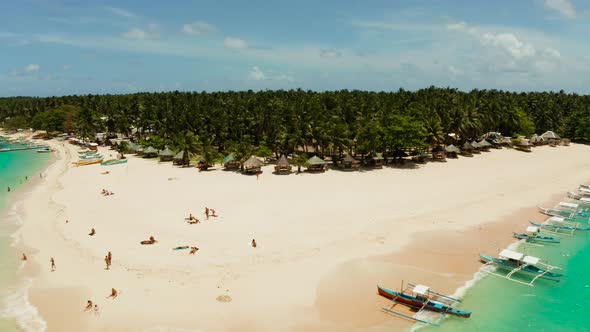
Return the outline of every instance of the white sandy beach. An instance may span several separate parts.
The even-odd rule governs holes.
[[[30,257],[24,273],[33,278],[30,298],[48,324],[48,331],[352,331],[383,330],[410,325],[378,310],[387,303],[376,294],[375,284],[398,288],[400,279],[436,285],[439,276],[454,281],[438,287],[454,289],[472,277],[477,265],[477,247],[498,248],[510,242],[511,231],[521,229],[537,204],[549,201],[588,180],[590,146],[540,147],[528,153],[505,149],[441,163],[434,162],[414,168],[392,168],[354,173],[331,170],[323,174],[274,175],[270,165],[259,178],[216,169],[205,172],[130,156],[128,164],[105,167],[98,165],[71,167],[71,162],[76,160],[78,147],[51,141],[59,157],[24,203],[24,225],[17,234],[19,246]],[[478,231],[478,237],[467,242],[474,254],[469,264],[462,264],[464,257],[454,256],[448,240],[440,251],[432,231],[443,231],[457,243],[462,239],[457,232]],[[428,247],[432,250],[407,251],[401,268],[391,256],[408,246]],[[100,316],[82,310],[89,299],[99,305]],[[214,208],[221,217],[205,220],[204,206]],[[186,250],[172,251],[175,246],[196,246],[201,249],[193,256]],[[104,257],[110,250],[113,255],[113,268],[105,270]],[[184,219],[192,212],[203,222],[190,226]],[[152,234],[159,242],[153,245],[139,245]],[[106,299],[112,287],[121,292],[116,300]],[[51,273],[49,259],[54,256],[58,270]],[[103,187],[116,193],[105,197],[99,193]],[[216,300],[222,294],[231,297],[230,303]],[[434,266],[424,266],[430,257],[435,257]],[[253,237],[259,243],[256,249],[249,245]],[[106,156],[117,153],[101,148]],[[93,226],[97,235],[87,236]],[[492,221],[501,226],[487,228]]]

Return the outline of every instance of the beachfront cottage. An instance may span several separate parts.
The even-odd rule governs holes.
[[[160,161],[172,161],[174,156],[175,156],[174,152],[170,150],[167,148],[163,149],[165,150],[160,151],[159,155],[160,159]]]
[[[327,164],[324,160],[314,155],[314,156],[307,160],[306,164],[307,170],[307,171],[312,172],[323,172],[326,170]]]
[[[458,154],[461,153],[461,150],[452,144],[446,147],[445,148],[446,156],[450,158],[458,158]]]
[[[154,158],[158,156],[158,150],[157,150],[151,146],[150,146],[144,150],[143,153],[144,158]]]
[[[473,152],[479,154],[481,149],[481,147],[476,141],[472,141],[471,143],[470,141],[470,144],[473,148]]]
[[[371,164],[376,168],[382,168],[384,163],[384,158],[382,153],[373,153],[371,156],[370,160],[370,164]]]
[[[546,131],[545,133],[541,135],[541,139],[542,137],[546,142],[552,146],[554,146],[558,144],[560,142],[561,138],[561,137],[554,132],[552,131]]]
[[[486,152],[490,151],[492,144],[485,140],[480,140],[482,141],[478,142],[481,151],[485,151]]]
[[[292,170],[292,167],[289,162],[286,156],[282,155],[277,162],[277,164],[275,167],[275,172],[278,174],[290,174]]]
[[[223,160],[223,164],[225,169],[228,170],[236,170],[240,168],[240,162],[237,160],[235,158],[233,153],[229,153]]]
[[[445,149],[441,146],[436,146],[436,147],[432,149],[432,157],[434,160],[445,161],[446,159],[446,153]]]
[[[263,162],[256,157],[252,155],[251,157],[244,162],[242,166],[245,173],[253,174],[260,173],[262,173],[261,168],[264,164]]]
[[[466,156],[472,156],[474,148],[473,147],[469,142],[467,142],[462,146],[461,151],[461,153]]]
[[[348,154],[346,154],[338,165],[341,168],[345,170],[356,170],[360,168],[360,162]]]

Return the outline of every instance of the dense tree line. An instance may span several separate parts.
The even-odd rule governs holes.
[[[216,155],[222,152],[237,151],[241,156],[257,148],[261,154],[286,153],[309,148],[324,154],[348,152],[357,155],[401,149],[420,149],[443,143],[448,139],[447,133],[455,133],[463,140],[472,140],[489,131],[498,131],[508,136],[533,134],[551,130],[574,140],[590,141],[590,97],[563,93],[515,93],[492,90],[477,90],[462,92],[455,89],[431,87],[413,92],[402,90],[394,92],[341,91],[319,92],[298,90],[222,92],[186,92],[142,93],[123,95],[92,95],[39,98],[27,97],[0,98],[0,122],[7,128],[28,128],[72,132],[88,138],[95,132],[136,134],[139,139],[151,138],[151,144],[160,149],[165,145],[180,149],[194,150],[202,154]]]

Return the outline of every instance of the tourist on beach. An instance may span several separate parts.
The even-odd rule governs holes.
[[[66,220],[65,219],[65,223],[68,223],[70,221]]]
[[[92,236],[96,235],[94,234],[96,233],[94,228],[92,228],[90,233],[87,235]]]
[[[85,311],[91,310],[93,307],[93,302],[90,300],[88,300],[87,303],[87,305],[84,310]]]
[[[100,314],[99,310],[98,305],[95,304],[94,307],[94,311],[95,315],[100,316]]]
[[[112,254],[109,250],[107,256],[109,261],[109,265],[111,264],[112,260]]]
[[[150,236],[149,240],[145,240],[140,242],[140,244],[145,245],[150,245],[155,243],[156,242],[157,242],[153,236]]]
[[[258,180],[261,173],[260,171],[258,172],[256,172],[256,179]]]
[[[251,246],[254,248],[258,247],[257,246],[256,240],[254,239],[252,239]]]
[[[189,224],[195,224],[199,223],[199,220],[195,218],[193,219],[188,221]]]
[[[23,261],[27,261],[28,258],[27,257],[23,252],[21,260]]]
[[[106,265],[106,270],[109,270],[110,269],[110,265],[109,261],[108,256],[105,256],[104,260]]]
[[[115,299],[118,295],[118,293],[116,289],[114,288],[112,288],[111,295],[110,295],[106,298],[110,298]]]
[[[209,208],[207,207],[205,207],[205,212],[206,218],[208,221],[209,217]]]
[[[214,209],[210,209],[211,213],[211,216],[214,217],[219,217],[216,215],[216,211]]]
[[[194,255],[199,249],[198,247],[191,247],[191,249],[189,253],[190,255]]]
[[[55,262],[53,257],[52,256],[50,260],[51,266],[51,270],[52,272],[55,271],[56,267]]]

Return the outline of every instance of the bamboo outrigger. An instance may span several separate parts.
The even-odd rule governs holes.
[[[480,260],[485,263],[481,270],[486,273],[506,279],[511,281],[530,286],[534,286],[534,282],[540,278],[558,282],[563,275],[551,271],[556,270],[561,270],[560,267],[554,266],[541,262],[541,259],[533,256],[528,256],[518,252],[513,251],[509,249],[504,249],[499,253],[498,257],[494,257],[483,254],[480,254]],[[533,276],[532,280],[528,282],[523,281],[513,278],[514,274]],[[491,266],[508,271],[507,275],[503,275],[485,268]]]
[[[404,289],[402,280],[402,286],[399,292],[394,291],[378,286],[378,294],[388,299],[392,300],[392,304],[387,308],[381,308],[384,312],[421,323],[434,326],[438,326],[444,317],[448,314],[466,318],[470,317],[471,312],[459,310],[452,306],[461,300],[450,296],[435,292],[430,290],[428,286],[422,285],[416,285],[410,284]],[[440,314],[439,320],[429,320],[417,318],[420,313],[425,310],[431,312],[436,312]],[[393,309],[398,303],[407,306],[416,311],[414,316],[407,315]]]

